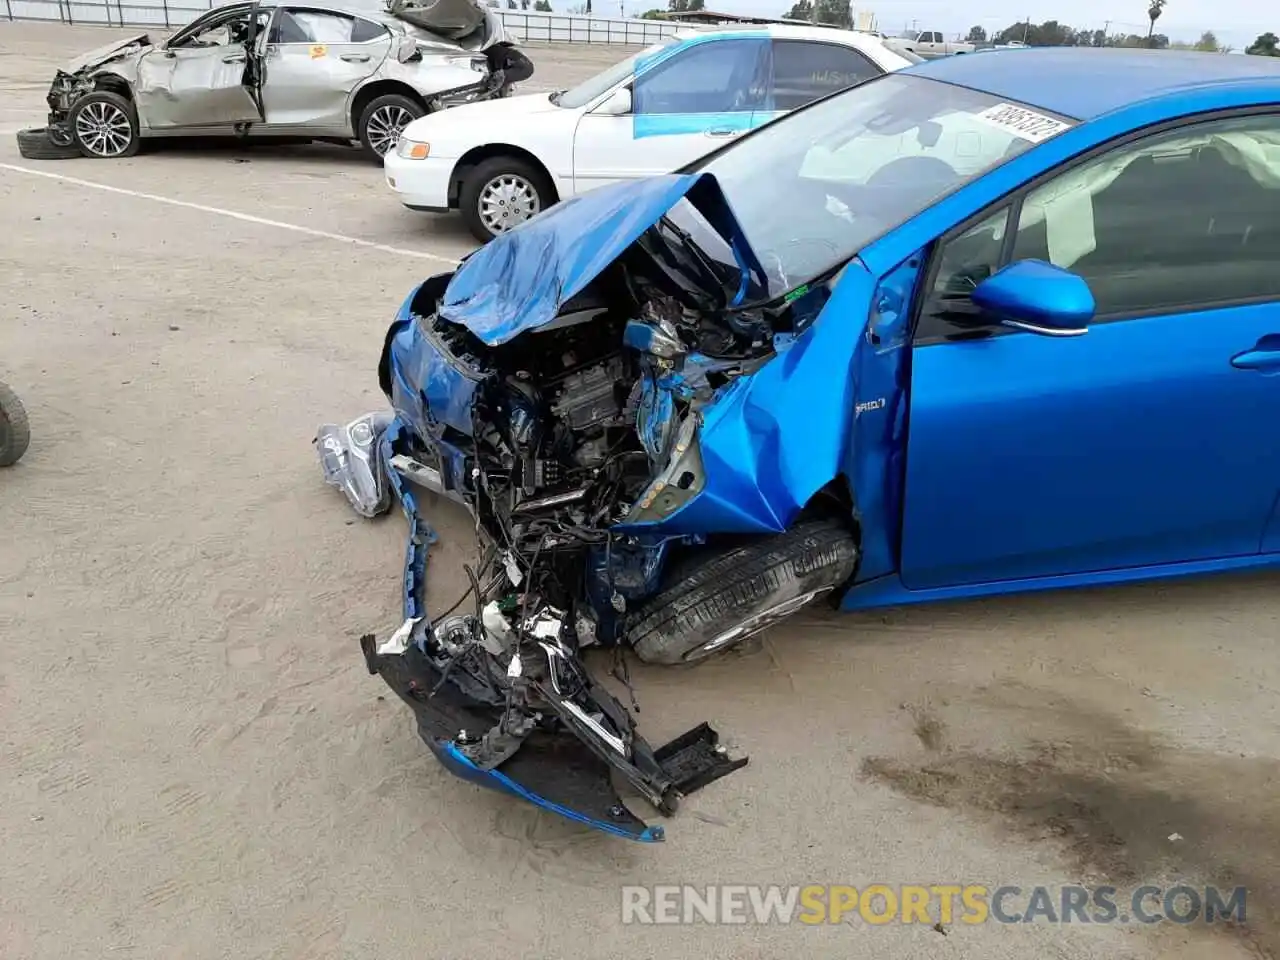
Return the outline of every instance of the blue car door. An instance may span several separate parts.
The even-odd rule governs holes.
[[[1280,490],[1280,170],[1269,144],[1280,143],[1280,116],[1212,119],[1152,133],[1083,160],[957,229],[936,246],[913,345],[901,569],[905,585],[914,589],[1075,574],[1258,554]],[[1065,339],[982,324],[966,293],[1003,263],[1025,259],[1048,260],[1085,278],[1099,307],[1087,334]]]

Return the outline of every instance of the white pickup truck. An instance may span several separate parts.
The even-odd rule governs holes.
[[[942,31],[920,31],[911,37],[898,41],[897,46],[923,57],[930,58],[975,52],[978,48],[978,44],[956,41],[947,41]]]

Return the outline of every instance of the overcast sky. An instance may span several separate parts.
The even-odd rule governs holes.
[[[938,29],[952,33],[980,24],[991,32],[1028,16],[1036,23],[1053,18],[1078,29],[1100,29],[1110,20],[1110,32],[1145,33],[1147,0],[992,0],[975,0],[965,5],[944,0],[852,0],[855,15],[862,11],[875,12],[879,30],[893,34],[916,21],[916,29]],[[1267,29],[1280,34],[1280,3],[1275,0],[1169,0],[1156,29],[1176,40],[1194,40],[1205,30],[1213,30],[1221,41],[1241,49]],[[789,8],[791,0],[705,0],[709,9],[780,16]],[[603,14],[610,0],[596,0],[597,12]],[[628,13],[634,4],[628,0]]]

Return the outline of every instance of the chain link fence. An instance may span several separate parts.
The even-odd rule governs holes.
[[[20,20],[43,21],[121,27],[125,26],[179,28],[220,3],[208,0],[79,0],[1,0],[3,14],[9,21]],[[673,35],[680,24],[649,20],[595,17],[516,10],[499,10],[499,14],[513,36],[522,41],[646,45]]]

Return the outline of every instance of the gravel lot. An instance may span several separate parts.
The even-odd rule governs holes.
[[[1276,578],[1260,576],[943,606],[852,616],[807,616],[748,651],[692,670],[634,670],[646,732],[654,742],[710,718],[752,765],[689,799],[652,848],[598,835],[450,778],[424,753],[405,711],[364,668],[355,638],[397,625],[403,520],[359,521],[322,481],[309,441],[318,422],[349,417],[381,403],[374,368],[386,324],[410,286],[471,248],[459,222],[405,212],[385,190],[379,171],[341,148],[167,150],[122,162],[20,160],[11,132],[42,121],[42,97],[57,62],[106,40],[108,30],[0,23],[0,373],[27,401],[35,435],[27,460],[0,477],[0,958],[91,958],[694,957],[701,958],[1227,958],[1273,956],[1280,945],[1280,682]],[[892,884],[1171,884],[1249,886],[1247,928],[1210,930],[1178,924],[915,926],[630,926],[620,922],[621,884]],[[436,609],[460,593],[470,540],[461,512],[438,503],[431,586]],[[535,46],[536,87],[565,86],[622,55],[622,49]]]

